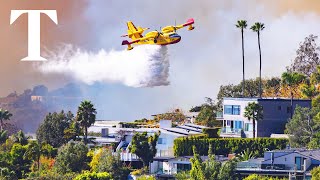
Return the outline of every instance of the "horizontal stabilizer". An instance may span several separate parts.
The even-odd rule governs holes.
[[[185,26],[186,26],[194,24],[194,20],[195,19],[191,18],[190,19],[189,18],[185,24],[182,25]]]
[[[122,41],[122,45],[129,45],[140,41],[140,39],[136,40],[130,42],[126,40],[124,40]]]

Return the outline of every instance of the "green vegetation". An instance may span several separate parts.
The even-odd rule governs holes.
[[[312,180],[320,180],[320,167],[316,167],[311,170]]]
[[[224,163],[223,164],[217,161],[215,161],[215,157],[212,153],[212,146],[209,147],[208,153],[208,157],[209,159],[203,162],[200,156],[197,152],[197,150],[195,146],[193,146],[193,158],[190,159],[192,168],[190,171],[190,176],[192,180],[234,180],[238,179],[238,178],[235,172],[236,168],[236,162],[232,160],[230,160]]]
[[[202,128],[202,133],[204,134],[209,138],[219,138],[219,132],[220,128],[204,128],[203,130]]]
[[[136,154],[142,160],[143,164],[143,166],[145,166],[149,167],[149,163],[154,161],[153,160],[154,156],[156,155],[157,151],[156,147],[160,132],[155,134],[151,136],[148,136],[147,132],[142,132],[144,133],[135,133],[133,137],[132,138],[131,145],[129,148],[130,152]]]
[[[96,109],[95,109],[93,104],[89,101],[83,101],[78,108],[76,119],[77,123],[78,121],[80,125],[84,131],[84,140],[86,144],[88,142],[87,138],[88,132],[88,127],[90,127],[95,122],[96,118]]]
[[[239,161],[246,161],[250,159],[255,158],[255,155],[253,151],[250,150],[252,149],[247,148],[249,149],[247,149],[239,154],[236,155],[236,160]]]
[[[112,180],[112,176],[109,173],[105,172],[100,173],[92,172],[85,172],[76,176],[74,180]]]
[[[320,132],[319,134],[320,126],[320,108],[318,107],[314,107],[311,109],[307,108],[303,108],[298,106],[296,109],[294,114],[292,120],[287,123],[286,126],[286,132],[292,135],[291,137],[290,135],[290,143],[292,147],[308,147],[313,149],[314,148],[320,148]]]
[[[3,121],[6,120],[10,120],[10,119],[12,115],[8,110],[5,110],[0,108],[0,130],[3,131],[3,125],[4,125]]]
[[[90,158],[87,156],[88,150],[87,146],[81,142],[77,142],[77,143],[72,142],[65,145],[64,145],[59,149],[58,154],[56,158],[54,165],[58,173],[64,174],[72,172],[82,172],[80,171],[85,170],[89,169],[88,164],[90,162]]]
[[[205,103],[200,106],[192,107],[190,110],[190,112],[199,112],[198,116],[196,118],[195,123],[201,125],[212,127],[221,127],[221,121],[216,120],[217,109],[218,109],[211,98],[207,97],[205,99]]]
[[[145,175],[138,177],[137,180],[156,180],[156,178],[155,177],[150,175],[151,176]]]
[[[257,138],[253,139],[245,138],[213,138],[191,137],[184,138],[178,138],[174,140],[174,156],[189,156],[193,154],[192,146],[195,146],[198,151],[199,155],[207,155],[208,150],[210,144],[213,148],[212,150],[214,154],[225,155],[230,153],[234,153],[238,154],[250,148],[251,151],[256,155],[260,157],[262,156],[266,148],[270,150],[279,149],[284,149],[289,142],[288,139],[276,138]]]
[[[105,172],[109,172],[109,173],[113,179],[122,180],[126,180],[130,172],[130,169],[123,164],[120,160],[120,154],[118,153],[117,155],[113,155],[110,149],[102,148],[100,149],[95,151],[95,153],[89,165],[90,165],[92,171],[95,172],[100,173]]]
[[[286,180],[289,178],[283,178],[271,177],[263,176],[255,174],[251,174],[251,175],[243,179],[246,180]]]
[[[64,144],[70,140],[69,138],[65,138],[65,130],[67,130],[72,122],[73,118],[73,114],[69,111],[68,113],[64,113],[64,111],[59,112],[61,113],[50,113],[45,117],[44,121],[39,127],[36,134],[37,136],[37,140],[41,143],[45,143],[49,144],[54,147],[59,147]]]
[[[248,103],[248,104],[245,108],[244,117],[248,118],[248,120],[253,122],[253,138],[257,137],[256,136],[256,121],[262,120],[263,118],[263,110],[262,106],[258,104],[255,102],[250,102],[252,103]]]

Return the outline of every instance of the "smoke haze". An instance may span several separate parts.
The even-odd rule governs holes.
[[[259,71],[259,57],[257,43],[257,36],[249,28],[255,21],[264,22],[266,27],[261,34],[262,62],[262,73],[263,77],[279,76],[291,62],[301,41],[310,34],[320,35],[320,0],[263,0],[259,1],[251,0],[221,0],[178,0],[174,1],[166,0],[157,1],[141,0],[134,1],[104,0],[87,1],[81,0],[58,0],[54,1],[46,0],[0,0],[2,3],[0,7],[0,83],[0,95],[5,95],[15,90],[21,91],[36,84],[43,84],[51,88],[60,87],[66,83],[76,81],[80,82],[85,79],[93,85],[83,87],[87,97],[97,105],[98,118],[103,119],[129,120],[146,117],[151,114],[163,112],[177,106],[186,109],[203,102],[203,98],[207,96],[215,98],[220,85],[241,82],[242,75],[241,33],[235,26],[236,20],[247,19],[249,27],[245,32],[245,56],[246,78],[258,77]],[[81,49],[79,52],[96,57],[100,49],[105,49],[105,53],[99,52],[105,56],[110,56],[109,50],[113,49],[117,54],[126,48],[120,45],[122,40],[119,36],[126,32],[126,21],[131,20],[138,26],[148,27],[152,30],[174,24],[175,19],[178,25],[192,16],[195,20],[195,30],[191,32],[185,30],[177,31],[183,37],[180,43],[167,47],[170,54],[170,77],[166,77],[170,85],[153,88],[132,88],[121,84],[134,84],[123,76],[111,84],[107,83],[113,78],[95,79],[89,78],[74,69],[64,67],[63,72],[69,75],[61,75],[58,70],[48,69],[44,75],[31,65],[18,61],[27,54],[27,21],[25,16],[20,18],[14,25],[9,26],[10,9],[58,9],[59,26],[54,25],[48,18],[42,17],[42,45],[51,51],[61,43],[73,44]],[[54,59],[47,62],[55,63]],[[64,63],[72,61],[65,59]],[[108,62],[102,62],[105,66]]]
[[[120,83],[132,87],[149,87],[169,85],[168,79],[169,73],[169,63],[167,50],[167,46],[155,46],[151,45],[139,46],[130,51],[124,50],[121,51],[109,50],[110,51],[102,50],[96,53],[90,52],[75,48],[71,45],[66,45],[55,52],[51,52],[49,56],[47,57],[48,61],[38,66],[39,70],[43,73],[47,73],[64,74],[72,77],[76,80],[91,85],[95,83]]]

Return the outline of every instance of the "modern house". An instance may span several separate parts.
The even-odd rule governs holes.
[[[223,127],[220,134],[221,137],[253,137],[253,122],[244,117],[245,107],[249,104],[247,103],[255,102],[263,107],[263,119],[257,122],[256,123],[256,137],[270,137],[271,134],[284,134],[285,125],[291,117],[294,112],[296,106],[307,107],[311,107],[311,100],[293,99],[291,108],[291,99],[279,98],[223,98],[223,117],[218,119],[223,121]]]
[[[284,150],[277,150],[264,152],[264,158],[250,159],[247,161],[239,162],[237,165],[237,172],[243,176],[253,174],[253,173],[258,174],[271,176],[284,177],[288,177],[298,179],[311,179],[310,171],[315,167],[320,165],[320,149],[315,150],[295,149],[288,149]]]

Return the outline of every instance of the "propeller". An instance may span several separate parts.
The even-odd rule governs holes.
[[[174,31],[175,33],[177,29],[176,28],[176,18],[175,20]]]
[[[158,31],[159,30],[155,30],[158,34],[154,39],[154,43],[157,43],[157,40],[160,35],[160,34],[164,34],[161,32],[161,27],[160,25],[160,30]]]

